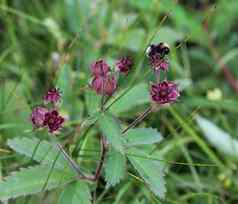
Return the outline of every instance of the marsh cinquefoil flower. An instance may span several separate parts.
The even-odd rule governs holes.
[[[38,107],[33,108],[31,115],[31,119],[32,123],[35,128],[39,128],[44,126],[45,116],[48,111],[46,108],[40,106],[36,106]]]
[[[64,118],[61,116],[60,116],[58,111],[57,110],[54,110],[47,112],[45,115],[44,125],[48,127],[49,131],[50,132],[52,133],[59,130],[62,126],[64,122]]]
[[[110,69],[109,65],[104,61],[106,60],[100,59],[96,61],[97,62],[92,63],[90,67],[91,69],[92,75],[96,76],[94,77],[98,77],[101,76],[102,77],[107,75],[110,70]]]
[[[97,94],[102,95],[106,95],[110,96],[116,91],[117,85],[117,80],[115,76],[110,74],[109,74],[106,76],[102,77],[98,76],[94,77],[91,83],[91,88],[95,90]]]
[[[161,70],[166,71],[168,71],[169,65],[168,60],[164,57],[169,54],[170,51],[168,45],[164,43],[160,43],[158,44],[153,44],[148,47],[146,51],[148,57],[151,65],[153,69],[157,72]]]
[[[154,70],[155,71],[157,72],[161,70],[166,71],[168,71],[169,67],[169,63],[166,59],[162,58],[158,55],[155,55],[149,58],[150,62],[151,65]]]
[[[53,110],[48,107],[49,108],[42,106],[38,106],[34,108],[33,109],[31,115],[31,120],[34,127],[34,128],[47,127],[48,127],[49,132],[52,133],[59,130],[62,126],[64,122],[64,118],[63,117],[59,115],[59,113],[57,109],[53,109]],[[43,98],[45,103],[52,102],[54,105],[60,100],[61,96],[59,89],[53,88],[54,89],[50,89]]]
[[[178,85],[173,82],[169,81],[162,81],[162,82],[154,84],[151,85],[151,87],[150,94],[153,102],[163,105],[161,104],[167,104],[171,103],[176,102],[177,98],[181,95],[180,94],[177,86]]]
[[[126,57],[122,57],[117,61],[116,66],[116,67],[120,73],[127,75],[131,69],[134,64],[134,63],[131,57],[127,56]]]
[[[47,103],[51,102],[51,103],[55,104],[60,101],[61,95],[60,90],[56,88],[53,88],[49,90],[48,91],[44,97],[43,98],[44,102]]]
[[[90,87],[94,90],[95,90],[97,94],[101,95],[105,95],[110,96],[116,91],[117,85],[117,80],[116,76],[112,73],[108,64],[102,59],[101,59],[91,64],[91,72],[93,76],[93,79],[91,80]]]

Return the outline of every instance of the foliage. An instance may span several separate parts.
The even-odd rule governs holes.
[[[237,59],[237,0],[192,1],[154,0],[97,0],[93,1],[83,0],[33,1],[4,0],[0,4],[0,36],[1,42],[0,65],[0,200],[7,204],[74,203],[83,203],[112,204],[181,203],[186,204],[237,203],[238,184],[236,180],[237,176],[237,115],[238,111],[237,92],[232,85],[231,78],[238,79]],[[157,43],[161,41],[168,43],[170,47],[169,61],[171,70],[168,74],[168,79],[177,81],[182,90],[180,101],[171,107],[165,107],[148,115],[143,122],[123,133],[125,128],[150,105],[149,84],[155,77],[144,54],[146,47],[152,42]],[[105,58],[112,66],[118,58],[128,54],[135,58],[135,65],[131,73],[126,77],[119,77],[120,86],[116,93],[107,101],[105,114],[101,110],[101,98],[88,88],[91,76],[89,70],[89,65],[98,58]],[[61,114],[68,120],[55,141],[43,130],[33,131],[28,118],[33,107],[41,104],[43,93],[55,84],[62,91]],[[61,152],[55,146],[58,141],[86,175],[94,174],[101,158],[99,139],[103,136],[107,141],[107,151],[100,178],[96,183],[78,179],[77,174]]]

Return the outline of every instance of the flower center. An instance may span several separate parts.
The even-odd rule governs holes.
[[[166,90],[162,90],[159,92],[159,96],[163,98],[164,96],[165,98],[168,94],[168,91]]]

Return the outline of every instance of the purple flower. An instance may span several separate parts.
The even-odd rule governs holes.
[[[31,119],[32,123],[35,128],[39,128],[44,126],[45,116],[48,111],[46,108],[39,106],[35,107],[32,111],[31,115]]]
[[[54,110],[47,112],[45,115],[44,125],[48,127],[49,131],[50,132],[52,133],[60,129],[62,126],[64,122],[64,118],[61,116],[59,114],[57,110]]]
[[[61,96],[60,90],[56,88],[51,88],[53,89],[48,90],[47,94],[43,97],[44,101],[47,103],[49,102],[56,103],[60,100]]]
[[[110,74],[104,77],[98,76],[96,76],[94,77],[91,83],[91,88],[95,90],[97,94],[102,95],[104,94],[105,95],[111,96],[115,91],[117,87],[117,80],[115,76]]]
[[[168,71],[169,67],[169,63],[166,59],[159,57],[161,56],[157,54],[155,55],[154,55],[150,57],[149,58],[150,63],[153,69],[157,72],[161,70],[166,71]]]
[[[177,99],[180,95],[177,85],[173,82],[169,81],[163,81],[163,82],[155,84],[152,84],[150,92],[151,97],[154,102],[160,104],[164,104],[176,102]]]
[[[119,72],[124,74],[127,75],[131,69],[134,64],[132,58],[127,56],[125,57],[120,58],[116,64],[116,68],[120,71]]]
[[[109,65],[104,61],[106,60],[101,59],[99,60],[95,61],[97,62],[92,63],[90,67],[91,67],[91,71],[92,73],[95,77],[102,76],[106,76],[110,70],[110,69]]]

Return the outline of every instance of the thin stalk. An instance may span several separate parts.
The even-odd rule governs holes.
[[[102,93],[103,91],[101,98],[101,108],[100,108],[103,113],[104,107],[104,100],[105,96],[104,91],[104,78],[102,81]]]
[[[61,145],[62,144],[56,143],[56,146],[58,150],[62,153],[64,157],[68,162],[73,169],[80,175],[83,177],[84,177],[84,175],[80,168],[78,166],[75,162],[75,161],[71,159],[71,158],[65,151]]]
[[[107,145],[105,140],[102,135],[100,140],[101,144],[101,156],[99,164],[96,170],[95,176],[94,179],[97,180],[98,180],[99,177],[103,166],[103,162],[104,163],[107,150]]]
[[[134,127],[138,124],[147,116],[152,112],[152,108],[150,107],[149,107],[140,115],[130,124],[129,125],[129,126],[122,131],[122,134],[126,133],[128,130]]]
[[[84,178],[91,181],[97,181],[99,179],[101,172],[105,159],[107,150],[107,146],[106,141],[103,137],[102,135],[100,139],[101,145],[101,155],[99,163],[97,167],[94,175],[92,176],[93,175],[85,176]]]

